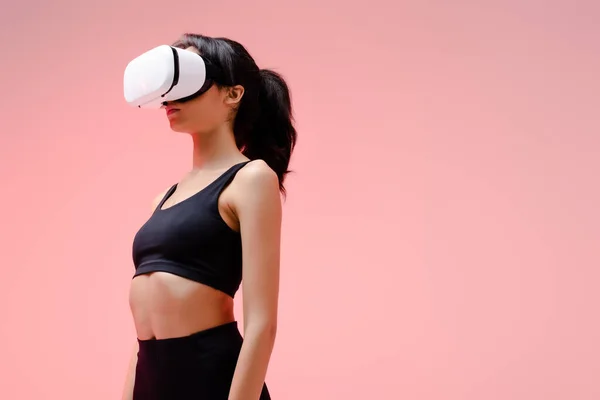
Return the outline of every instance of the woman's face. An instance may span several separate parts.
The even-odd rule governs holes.
[[[232,88],[225,88],[219,89],[214,83],[209,90],[197,97],[184,103],[170,102],[164,107],[172,130],[179,132],[190,133],[205,133],[215,131],[228,122],[232,111],[232,107],[235,103],[236,89],[233,89],[233,99],[232,97]],[[198,53],[197,49],[190,47],[185,50]],[[238,97],[237,102],[241,96],[239,93]],[[241,91],[237,88],[237,92]]]

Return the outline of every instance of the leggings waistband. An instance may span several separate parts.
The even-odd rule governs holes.
[[[223,340],[228,341],[241,341],[241,335],[239,330],[237,321],[234,321],[220,325],[196,332],[189,335],[179,337],[156,339],[157,338],[147,339],[137,339],[139,345],[140,351],[151,351],[157,349],[164,349],[175,350],[178,348],[185,348],[192,344],[196,345],[209,344]]]

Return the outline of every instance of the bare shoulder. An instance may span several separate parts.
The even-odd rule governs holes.
[[[237,185],[237,191],[238,195],[235,207],[239,212],[245,208],[250,209],[258,207],[271,207],[276,203],[280,201],[279,180],[275,171],[263,160],[253,160],[240,169],[236,177]]]
[[[279,179],[277,175],[265,161],[261,160],[253,160],[247,164],[238,172],[237,177],[239,187],[243,189],[244,193],[248,194],[253,193],[259,194],[261,191],[264,195],[268,193],[279,193]]]

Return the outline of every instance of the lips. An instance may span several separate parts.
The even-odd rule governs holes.
[[[173,108],[167,108],[166,112],[167,116],[171,115],[179,111],[179,109]]]

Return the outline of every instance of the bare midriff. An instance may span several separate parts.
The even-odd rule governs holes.
[[[232,298],[226,294],[210,287],[166,272],[154,272],[136,277],[131,281],[129,296],[129,303],[138,339],[143,340],[173,338],[187,336],[206,329],[234,321],[234,303]]]

